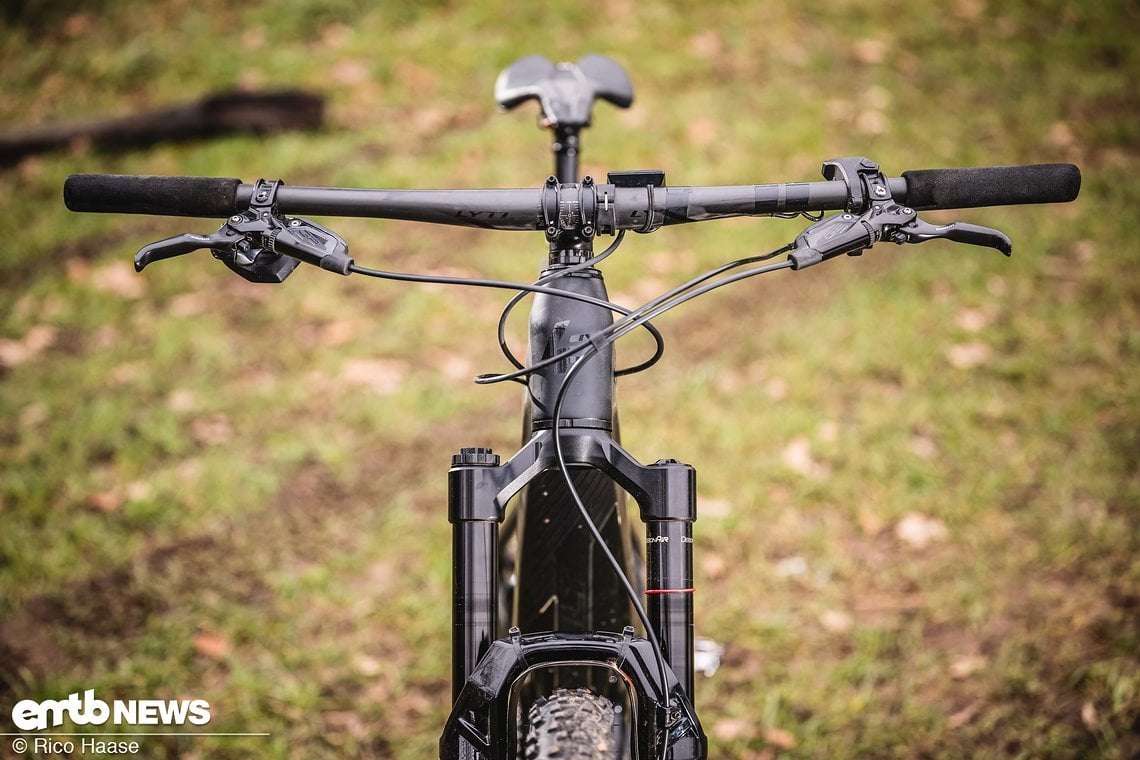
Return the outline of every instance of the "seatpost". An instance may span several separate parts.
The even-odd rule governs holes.
[[[553,128],[554,136],[552,147],[554,155],[554,176],[562,183],[572,183],[578,181],[579,161],[579,142],[581,127],[577,125],[558,125]]]

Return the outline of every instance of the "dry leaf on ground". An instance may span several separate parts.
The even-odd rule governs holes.
[[[909,546],[918,549],[924,548],[931,544],[946,539],[948,532],[945,523],[939,519],[926,516],[916,512],[909,512],[895,525],[895,534],[898,539]]]

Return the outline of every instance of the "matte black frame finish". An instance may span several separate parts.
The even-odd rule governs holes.
[[[679,685],[671,692],[688,728],[670,731],[668,721],[639,721],[632,740],[637,746],[656,746],[676,736],[672,757],[704,757],[705,739],[693,710],[693,554],[692,525],[696,518],[695,469],[672,459],[643,466],[619,445],[614,431],[613,388],[615,378],[612,348],[579,361],[587,362],[577,372],[557,426],[565,465],[572,468],[590,468],[601,473],[635,499],[645,530],[645,607],[669,674]],[[441,740],[441,758],[461,757],[457,743],[470,732],[470,709],[460,698],[474,681],[485,682],[479,670],[505,622],[499,619],[499,532],[508,503],[542,475],[559,469],[552,414],[556,396],[574,362],[556,362],[536,372],[528,387],[530,436],[519,451],[504,462],[487,448],[465,448],[454,456],[449,474],[449,518],[453,527],[453,581],[452,682],[455,707]],[[530,356],[532,363],[560,352],[578,337],[592,333],[612,319],[607,309],[581,301],[540,293],[531,311]],[[550,282],[547,286],[601,298],[606,297],[601,273],[590,267]],[[566,667],[569,654],[557,636],[601,634],[605,631],[563,630],[547,642],[552,651],[546,653],[541,639],[529,647],[529,662],[551,655]],[[508,720],[510,680],[504,680],[496,693],[480,692],[494,727]],[[600,577],[595,583],[602,595],[590,601],[604,608],[627,603],[617,582]],[[552,235],[552,258],[588,254],[589,241],[569,240],[563,235]],[[658,684],[637,682],[633,690],[635,699],[663,693]],[[526,545],[520,547],[520,575],[527,573]],[[590,573],[588,557],[567,571]],[[656,701],[642,704],[643,715],[656,715]],[[576,664],[603,666],[605,661],[578,660]],[[615,543],[610,549],[621,558],[623,548]],[[633,619],[618,621],[631,632]]]

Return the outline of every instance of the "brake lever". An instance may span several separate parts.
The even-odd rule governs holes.
[[[229,217],[216,232],[209,235],[184,234],[153,243],[141,249],[135,256],[136,271],[140,271],[153,262],[172,258],[205,248],[210,249],[212,255],[246,280],[259,283],[281,283],[301,261],[344,275],[349,274],[353,263],[344,240],[330,230],[307,219],[282,217],[278,214],[275,200],[280,181],[259,180],[254,190],[253,199],[248,209]]]
[[[134,259],[135,270],[140,273],[147,266],[155,262],[172,258],[190,253],[205,248],[213,249],[220,246],[231,245],[236,234],[227,225],[209,235],[185,234],[174,236],[148,245],[139,250]]]
[[[958,222],[936,226],[919,219],[914,209],[889,201],[885,203],[875,203],[862,214],[846,213],[832,215],[814,224],[802,232],[794,241],[788,257],[796,270],[820,263],[841,254],[858,255],[882,239],[900,244],[924,242],[931,239],[942,238],[957,242],[993,248],[1008,256],[1012,253],[1012,241],[1003,233],[994,229]]]
[[[183,234],[144,246],[135,256],[135,269],[140,272],[154,262],[177,257],[203,249],[209,249],[213,257],[223,262],[229,269],[248,281],[256,283],[281,284],[300,263],[300,259],[271,250],[271,243],[267,236],[273,226],[258,215],[248,212],[232,217],[211,235]]]
[[[900,227],[891,234],[892,241],[900,244],[924,242],[931,239],[942,238],[961,243],[993,248],[1008,256],[1012,255],[1012,244],[1008,236],[997,230],[967,223],[957,222],[936,226],[915,217],[911,222]]]

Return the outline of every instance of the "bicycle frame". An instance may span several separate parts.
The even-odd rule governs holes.
[[[557,361],[535,374],[528,387],[528,441],[504,463],[487,448],[465,448],[455,455],[449,475],[449,518],[453,526],[453,711],[441,740],[441,758],[460,758],[461,739],[491,757],[514,738],[513,697],[522,681],[544,668],[557,677],[589,678],[595,667],[623,682],[633,713],[638,757],[655,756],[668,741],[676,758],[704,757],[705,740],[693,710],[693,522],[696,518],[695,470],[672,459],[642,466],[615,439],[613,346],[582,361],[556,427],[550,413],[573,361]],[[575,481],[593,480],[586,506],[612,542],[611,549],[633,572],[637,565],[622,534],[621,503],[612,490],[616,485],[634,497],[645,529],[645,608],[668,667],[664,673],[655,672],[648,640],[635,637],[627,598],[616,583],[592,576],[613,571],[587,550],[592,538],[582,530],[562,530],[566,522],[540,517],[551,511],[573,512],[555,450],[554,435],[559,435],[564,463],[575,469]],[[567,604],[574,612],[565,616],[547,614],[543,608],[562,606],[557,579],[553,583],[520,575],[515,617],[523,626],[512,626],[506,639],[495,640],[501,627],[499,598],[500,529],[508,502],[529,487],[536,492],[520,504],[520,568],[526,570],[530,551],[547,552],[573,564],[558,569],[558,576],[578,579],[584,597]],[[531,312],[529,357],[534,364],[589,336],[612,321],[607,309],[579,301],[540,293]],[[601,272],[589,267],[553,281],[550,286],[605,299]],[[589,241],[560,238],[551,241],[551,257],[563,261],[586,254]],[[665,703],[677,704],[673,715],[663,715]]]

